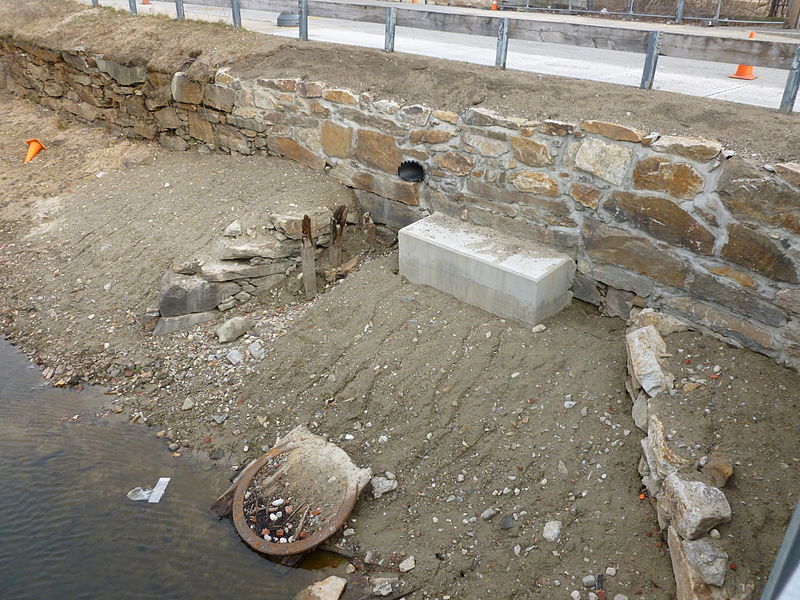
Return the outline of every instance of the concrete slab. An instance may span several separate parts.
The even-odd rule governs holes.
[[[570,257],[545,247],[513,238],[491,229],[472,225],[439,214],[435,214],[399,230],[400,273],[413,283],[428,285],[496,315],[511,318],[534,325],[558,312],[570,303],[572,296],[570,291],[576,266]]]

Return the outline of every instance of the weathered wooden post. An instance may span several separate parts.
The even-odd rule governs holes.
[[[302,228],[302,235],[301,258],[303,280],[307,299],[310,300],[314,298],[317,292],[316,283],[315,248],[314,240],[312,236],[311,221],[309,216],[305,215],[303,219]]]
[[[333,268],[337,268],[341,265],[342,259],[342,254],[343,234],[346,224],[346,220],[348,209],[346,205],[342,205],[337,208],[333,215],[330,226],[329,262]]]

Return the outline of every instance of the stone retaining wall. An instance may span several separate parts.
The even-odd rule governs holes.
[[[155,140],[175,151],[187,150],[278,154],[323,171],[356,190],[361,203],[377,221],[399,227],[435,210],[559,249],[575,257],[578,267],[574,296],[601,306],[606,314],[627,317],[632,306],[650,306],[681,317],[729,342],[772,356],[787,365],[800,366],[800,164],[754,165],[710,140],[658,135],[607,122],[534,122],[473,107],[459,114],[421,105],[406,105],[313,81],[293,79],[239,79],[223,68],[209,81],[194,81],[183,73],[150,72],[143,66],[124,66],[79,49],[66,52],[5,40],[0,47],[0,83],[11,91],[86,121],[101,123],[126,136]],[[398,165],[405,160],[419,161],[427,170],[424,183],[408,183],[397,178]]]

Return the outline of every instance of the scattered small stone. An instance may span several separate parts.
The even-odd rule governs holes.
[[[615,567],[607,567],[605,570],[605,574],[610,577],[612,577],[616,576],[617,570]]]
[[[243,358],[242,353],[238,350],[234,349],[229,351],[226,355],[227,360],[233,365],[237,365],[242,362]]]
[[[404,573],[409,571],[415,568],[415,559],[413,555],[410,555],[404,560],[399,564],[400,571]]]
[[[383,495],[394,490],[398,487],[398,481],[390,479],[386,477],[376,476],[371,479],[372,489],[374,498],[377,499]]]
[[[224,456],[224,452],[220,449],[215,449],[209,454],[209,458],[212,460],[219,460],[223,458]]]
[[[613,599],[614,600],[629,600],[627,596],[622,594],[616,594]]]
[[[546,330],[546,326],[542,324],[538,324],[531,329],[532,333],[540,333],[545,331]]]
[[[392,586],[390,582],[386,581],[382,581],[373,587],[373,594],[380,596],[388,596],[392,591]]]
[[[350,528],[346,528],[343,532],[343,536],[346,537],[350,537],[354,535],[356,533],[354,529]]]
[[[563,404],[565,408],[570,409],[576,406],[577,404],[577,402],[569,400],[567,402],[566,400]]]
[[[559,460],[558,464],[557,469],[559,473],[564,475],[568,474],[568,470],[566,466],[563,462],[563,461]]]
[[[235,317],[228,319],[215,330],[220,343],[227,343],[236,340],[249,330],[254,325],[251,321],[242,317]]]
[[[521,546],[518,544],[514,546],[513,551],[515,556],[520,556],[521,552]]]
[[[559,540],[562,524],[559,520],[553,520],[546,523],[543,530],[543,537],[548,541],[554,542]]]
[[[504,515],[501,519],[500,524],[500,528],[508,530],[513,528],[514,522],[514,518],[510,515]]]
[[[239,221],[235,220],[225,227],[223,231],[223,236],[230,237],[237,237],[242,235],[242,227]]]
[[[585,587],[590,589],[594,589],[596,587],[597,581],[596,577],[593,575],[588,575],[583,577],[582,582]]]
[[[227,419],[227,415],[216,415],[216,414],[211,417],[214,422],[218,424],[222,424]]]
[[[721,536],[720,532],[716,529],[712,529],[709,533],[710,537],[714,538],[715,539],[719,539],[722,537]]]
[[[493,508],[489,508],[485,510],[480,515],[483,520],[488,520],[494,517],[497,513]]]
[[[571,596],[572,600],[580,600],[581,595],[579,590],[574,590],[570,593],[570,598]]]
[[[179,450],[180,446],[178,443],[173,442],[168,445],[168,449],[172,452]]]
[[[187,398],[188,399],[185,399],[181,407],[181,410],[185,411],[190,410],[195,406],[194,402],[191,399]]]
[[[263,347],[263,343],[261,340],[257,340],[248,345],[247,349],[251,356],[259,360],[265,357],[266,351]]]

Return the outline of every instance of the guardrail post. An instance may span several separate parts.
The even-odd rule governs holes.
[[[391,7],[386,9],[385,24],[385,39],[384,50],[387,52],[393,52],[395,44],[396,18],[396,8]]]
[[[715,14],[713,21],[716,25],[719,21],[719,20],[721,12],[722,0],[717,0],[717,4]]]
[[[136,0],[129,0],[129,10],[131,14],[136,15],[137,11]]]
[[[99,0],[92,0],[92,7],[96,7],[95,8],[99,6]]]
[[[185,16],[183,0],[175,0],[176,10],[176,20],[184,20]]]
[[[237,28],[241,27],[241,15],[239,3],[239,0],[231,0],[231,5],[232,19],[233,27]]]
[[[800,44],[795,45],[795,52],[790,67],[789,73],[780,106],[779,112],[786,114],[791,114],[798,94],[798,89],[800,86]]]
[[[662,42],[663,32],[659,31],[652,31],[648,33],[646,54],[640,88],[643,89],[652,89],[657,66],[660,47]]]
[[[682,23],[683,18],[685,9],[685,0],[677,0],[677,3],[675,17],[675,23]]]
[[[633,15],[634,11],[634,8],[635,0],[629,0],[628,10],[628,14]]]
[[[510,19],[504,18],[499,21],[498,29],[495,66],[502,69],[506,68],[508,45],[508,36]]]
[[[304,41],[308,41],[308,4],[307,0],[299,0],[299,40]]]

